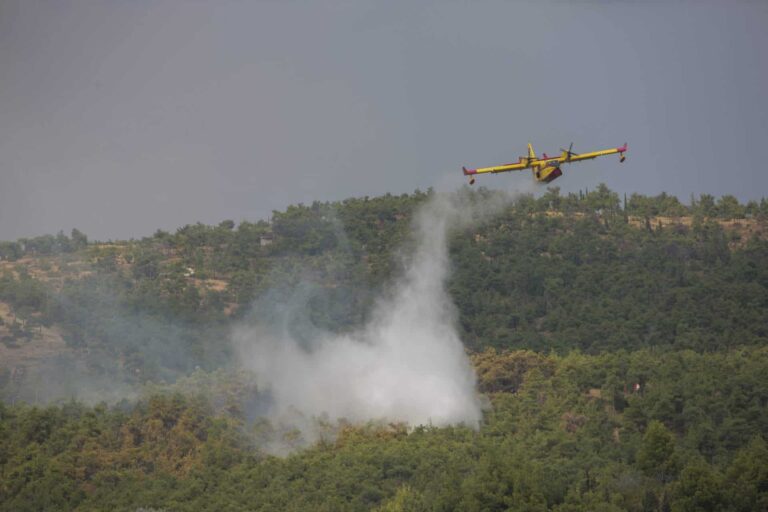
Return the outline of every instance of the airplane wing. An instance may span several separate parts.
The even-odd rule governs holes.
[[[525,169],[529,167],[527,162],[523,163],[514,163],[497,166],[481,168],[471,169],[467,169],[466,167],[462,167],[464,175],[472,175],[490,173],[497,173],[513,171],[517,171]]]
[[[567,151],[563,151],[562,157],[565,159],[564,162],[569,163],[592,159],[602,156],[619,153],[622,154],[627,151],[627,145],[626,143],[621,147],[613,148],[599,151],[579,154],[572,153],[569,155]]]

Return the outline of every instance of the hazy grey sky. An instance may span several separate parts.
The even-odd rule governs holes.
[[[0,1],[0,240],[77,228],[96,239],[139,237],[197,221],[256,220],[294,203],[463,185],[460,168],[515,161],[530,140],[538,151],[554,152],[572,141],[577,152],[629,143],[628,159],[622,166],[612,157],[571,166],[555,184],[572,191],[604,182],[619,192],[672,193],[687,201],[691,193],[733,194],[743,200],[768,196],[765,150],[768,139],[768,1],[573,1],[569,2],[333,1],[110,1]],[[529,183],[530,175],[521,173],[478,180],[483,185],[510,189]]]

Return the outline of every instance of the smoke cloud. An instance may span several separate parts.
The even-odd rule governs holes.
[[[456,310],[445,288],[445,283],[450,271],[448,240],[451,228],[463,228],[499,209],[508,199],[495,196],[481,206],[470,202],[469,194],[435,194],[417,213],[413,227],[415,248],[405,263],[402,275],[394,284],[391,292],[377,302],[366,325],[355,333],[340,335],[309,329],[310,335],[297,336],[291,326],[307,322],[295,315],[296,305],[280,304],[284,311],[292,311],[287,321],[264,320],[263,315],[254,315],[257,319],[237,327],[233,334],[236,349],[245,368],[254,372],[260,389],[269,396],[269,417],[281,421],[287,417],[296,422],[296,416],[355,421],[381,420],[433,425],[462,424],[477,426],[481,418],[481,402],[475,387],[476,378],[456,329]]]

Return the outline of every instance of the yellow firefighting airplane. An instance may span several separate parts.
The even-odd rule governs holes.
[[[462,168],[464,175],[470,177],[469,184],[474,184],[476,175],[488,173],[498,173],[531,169],[535,180],[542,183],[548,183],[562,175],[561,164],[581,161],[618,153],[620,157],[620,162],[624,162],[627,149],[626,143],[621,147],[613,148],[594,152],[579,154],[572,152],[573,143],[567,150],[561,148],[561,156],[548,157],[546,153],[542,153],[542,158],[537,158],[530,142],[528,148],[528,157],[519,157],[519,162],[490,167],[472,169]]]

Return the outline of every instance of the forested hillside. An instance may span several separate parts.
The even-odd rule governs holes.
[[[595,190],[562,196],[556,187],[539,197],[520,196],[488,219],[451,231],[449,293],[455,304],[459,334],[472,359],[487,406],[481,428],[326,421],[327,437],[284,458],[268,455],[262,442],[268,434],[301,445],[297,430],[258,418],[251,403],[259,391],[246,373],[236,373],[229,336],[232,325],[249,317],[274,315],[287,304],[302,310],[302,321],[289,325],[299,339],[308,328],[337,333],[352,332],[367,321],[374,303],[389,291],[415,244],[410,226],[415,212],[434,192],[292,206],[258,222],[195,224],[131,241],[94,242],[80,231],[0,243],[0,457],[0,510],[164,508],[170,510],[737,510],[768,510],[768,350],[768,200],[741,205],[733,196],[692,198],[687,206],[671,195],[620,197],[602,185]],[[495,202],[501,193],[482,189],[459,191],[474,205]]]
[[[448,286],[458,307],[463,338],[472,351],[488,347],[587,352],[661,346],[707,351],[764,343],[767,335],[764,314],[768,269],[766,256],[768,201],[740,205],[734,198],[702,196],[689,207],[671,196],[621,198],[603,186],[595,191],[561,196],[555,187],[538,199],[524,195],[489,221],[452,234],[450,252],[454,269]],[[2,243],[0,250],[0,299],[12,309],[5,315],[6,343],[20,343],[40,325],[56,327],[70,347],[97,347],[125,355],[142,347],[130,326],[137,317],[155,324],[148,334],[168,336],[167,347],[179,342],[214,359],[195,358],[195,350],[185,350],[192,358],[181,369],[196,365],[216,367],[221,364],[205,344],[219,345],[214,332],[232,319],[248,314],[251,303],[267,294],[276,300],[301,283],[311,318],[317,326],[335,331],[352,329],[363,321],[373,301],[397,272],[408,249],[412,213],[430,194],[420,193],[293,206],[266,221],[183,226],[173,234],[160,231],[145,239],[110,243],[91,243],[79,232]],[[463,191],[480,203],[496,193],[481,189],[477,192]]]
[[[199,392],[190,394],[156,394],[133,405],[87,407],[73,402],[44,408],[22,405],[0,407],[0,462],[2,466],[0,509],[9,511],[65,509],[94,510],[154,507],[169,510],[536,510],[579,511],[606,510],[764,510],[768,504],[767,384],[768,354],[763,347],[720,354],[698,354],[689,350],[662,354],[647,350],[599,355],[546,356],[530,352],[485,352],[475,355],[482,392],[489,394],[491,407],[479,432],[465,427],[418,427],[411,430],[400,424],[337,425],[337,435],[285,458],[264,455],[259,441],[270,424],[246,422],[235,405],[249,389],[232,379],[221,392],[229,396],[216,410],[197,375],[184,385]]]

